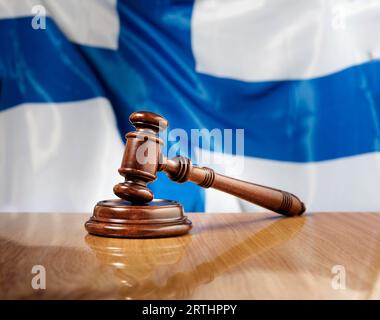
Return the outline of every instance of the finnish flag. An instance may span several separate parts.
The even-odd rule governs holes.
[[[0,212],[90,212],[97,201],[114,197],[111,188],[123,178],[117,174],[123,152],[124,134],[132,129],[128,121],[129,114],[140,109],[161,114],[168,119],[173,129],[182,129],[190,136],[193,129],[217,130],[234,133],[232,141],[236,142],[239,130],[244,130],[244,154],[237,153],[235,147],[226,149],[221,142],[204,151],[202,145],[190,147],[194,161],[235,177],[289,191],[300,196],[310,211],[378,211],[380,207],[380,53],[380,0],[301,1],[295,0],[258,1],[236,0],[172,0],[158,1],[136,0],[20,0],[16,1],[0,0]],[[159,174],[157,181],[150,185],[156,197],[177,200],[184,204],[186,211],[228,212],[236,211],[258,211],[262,209],[246,202],[210,189],[204,190],[191,183],[178,185]],[[212,154],[213,161],[204,164],[198,153]]]

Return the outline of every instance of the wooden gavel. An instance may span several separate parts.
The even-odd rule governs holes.
[[[230,194],[270,210],[286,216],[299,216],[305,211],[305,207],[298,197],[290,193],[280,190],[232,178],[215,173],[211,168],[194,166],[189,158],[181,156],[169,159],[162,155],[160,147],[164,142],[157,136],[159,132],[165,130],[168,125],[168,121],[159,115],[154,113],[141,111],[133,113],[130,117],[130,121],[137,130],[126,135],[126,145],[121,167],[118,172],[125,178],[125,182],[117,184],[114,188],[114,193],[121,198],[137,204],[143,204],[151,201],[154,197],[152,191],[146,187],[148,183],[155,180],[157,171],[164,171],[170,179],[178,183],[189,181],[193,182],[204,188],[213,188]]]

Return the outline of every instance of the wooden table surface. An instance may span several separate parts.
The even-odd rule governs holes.
[[[0,299],[210,299],[380,299],[380,213],[315,213],[296,218],[284,218],[277,215],[265,213],[256,214],[188,214],[194,225],[190,235],[176,238],[150,239],[122,239],[98,237],[86,234],[83,224],[88,218],[89,214],[50,214],[46,213],[20,214],[0,213]],[[34,265],[43,265],[46,271],[46,290],[36,290],[31,287],[32,271]],[[337,280],[335,272],[339,272],[340,286],[336,286]]]

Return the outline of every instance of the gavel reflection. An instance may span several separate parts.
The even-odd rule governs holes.
[[[194,166],[189,158],[181,156],[170,159],[161,154],[160,146],[164,143],[158,136],[159,132],[165,130],[168,125],[168,121],[154,112],[134,112],[130,117],[130,121],[137,130],[126,135],[126,148],[119,173],[125,177],[125,182],[117,184],[114,188],[114,193],[119,197],[132,203],[143,204],[151,201],[154,197],[152,191],[147,187],[148,183],[155,180],[157,171],[164,171],[170,179],[178,183],[183,183],[189,181],[193,182],[204,188],[213,188],[235,196],[270,210],[286,216],[298,216],[305,212],[305,207],[298,197],[288,192],[236,179],[215,173],[211,168]]]
[[[225,248],[217,250],[216,256],[211,253],[217,246],[207,246],[203,244],[213,238],[217,238],[221,231],[216,228],[207,228],[202,231],[202,237],[193,237],[189,235],[175,239],[171,238],[156,240],[149,239],[144,242],[139,240],[125,242],[121,239],[101,237],[95,237],[88,234],[85,239],[86,244],[93,250],[99,262],[108,266],[114,270],[114,275],[120,282],[118,293],[119,297],[127,299],[188,299],[192,297],[194,291],[198,286],[208,283],[234,267],[267,251],[294,238],[302,229],[305,223],[305,219],[301,217],[294,220],[280,219],[276,217],[273,222],[269,222],[274,218],[264,221],[264,226],[255,225],[254,230],[257,232],[249,232],[249,236],[243,236],[241,232],[237,238],[226,235]],[[193,258],[200,252],[200,262],[194,263]],[[182,267],[190,265],[190,270]],[[249,224],[251,220],[246,220],[245,225]],[[277,255],[273,253],[273,258]]]

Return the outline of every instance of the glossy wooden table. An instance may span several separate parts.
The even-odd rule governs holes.
[[[257,214],[189,214],[194,226],[190,235],[177,238],[135,240],[106,238],[87,235],[83,226],[89,214],[10,214],[0,213],[0,298],[7,299],[199,299],[380,299],[380,213],[316,213],[297,218],[285,218],[267,213]],[[46,269],[46,290],[34,290],[31,286],[33,265],[43,265]],[[335,275],[332,271],[335,265],[344,266],[346,274],[346,289],[336,289],[332,284]]]

